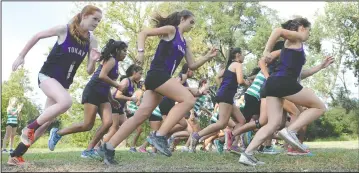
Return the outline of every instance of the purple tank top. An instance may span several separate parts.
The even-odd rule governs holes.
[[[128,88],[123,91],[123,95],[128,97],[132,97],[134,93],[135,89],[135,85],[133,84],[129,78],[127,78],[123,80],[127,80],[126,79],[129,81],[129,85]],[[115,97],[118,91],[118,90],[117,88],[113,94],[113,98],[117,100],[120,104],[120,109],[123,109],[124,108],[127,101],[125,100],[118,99]]]
[[[221,83],[220,87],[217,92],[217,96],[223,97],[223,96],[227,97],[231,97],[233,98],[237,91],[238,84],[237,80],[236,73],[229,70],[228,71],[228,67],[227,67],[223,75],[223,79]]]
[[[176,26],[176,30],[175,37],[170,41],[161,40],[157,48],[154,58],[151,63],[150,70],[151,71],[152,70],[163,71],[171,76],[172,76],[174,72],[180,63],[183,58],[185,54],[186,46],[186,41],[184,40],[182,41],[180,34],[177,27]]]
[[[60,45],[56,42],[43,65],[40,72],[53,78],[57,80],[64,88],[68,89],[72,83],[77,70],[87,54],[89,50],[89,42],[83,45],[77,42],[75,38],[71,34],[69,30],[69,26],[67,26],[67,34],[64,42]]]
[[[297,79],[300,75],[302,68],[306,61],[305,53],[303,49],[303,44],[300,49],[295,49],[283,48],[280,55],[279,63],[271,76],[283,76],[292,77]]]
[[[100,64],[97,69],[92,76],[89,82],[88,81],[88,85],[92,86],[97,92],[104,95],[108,95],[111,85],[107,83],[100,79],[99,80],[99,75],[104,65]],[[113,80],[117,80],[118,76],[119,76],[118,69],[118,62],[119,61],[115,60],[115,66],[109,71],[108,76],[110,78]]]

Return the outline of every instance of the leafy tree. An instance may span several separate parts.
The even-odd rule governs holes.
[[[335,53],[339,58],[339,62],[344,62],[346,68],[353,70],[356,77],[358,77],[359,73],[359,7],[359,2],[331,2],[326,4],[325,11],[323,15],[319,15],[315,23],[315,28],[318,28],[317,37],[321,37],[323,39],[317,39],[313,45],[315,45],[316,49],[320,49],[320,44],[319,40],[329,39],[335,43]]]
[[[30,84],[29,71],[23,68],[19,68],[16,72],[12,72],[8,80],[2,83],[1,104],[1,123],[2,127],[6,127],[7,115],[7,109],[9,101],[12,97],[16,97],[18,99],[18,103],[22,103],[23,107],[20,116],[20,121],[18,121],[19,125],[18,132],[20,132],[22,128],[26,125],[28,120],[33,118],[39,115],[39,110],[41,110],[40,106],[33,103],[33,101],[28,96],[32,94],[33,90],[32,86]],[[3,137],[5,132],[5,128],[1,128],[1,133]]]

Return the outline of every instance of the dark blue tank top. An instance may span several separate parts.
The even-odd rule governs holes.
[[[227,67],[223,75],[223,79],[221,83],[220,87],[217,92],[217,96],[221,97],[223,96],[227,97],[231,97],[233,98],[237,91],[238,85],[236,74],[236,73],[229,70],[228,71],[228,67]]]
[[[303,51],[303,46],[299,49],[295,49],[283,48],[280,55],[279,63],[271,76],[283,76],[292,77],[297,79],[300,75],[302,68],[306,61],[304,49]]]
[[[83,45],[77,42],[75,38],[71,34],[69,30],[69,26],[67,26],[67,34],[64,42],[60,46],[56,40],[56,42],[39,72],[57,80],[64,88],[68,89],[72,83],[77,70],[80,65],[87,54],[89,50],[89,42]]]
[[[183,58],[185,54],[186,46],[186,42],[182,40],[179,32],[177,26],[175,36],[171,41],[166,41],[161,39],[156,51],[154,58],[151,63],[150,70],[163,71],[171,76],[172,76],[174,72],[180,63]]]
[[[135,86],[131,81],[129,78],[127,78],[123,80],[125,80],[127,79],[128,80],[129,84],[128,88],[127,88],[122,92],[124,96],[131,97],[132,97],[135,90]],[[120,109],[123,109],[127,101],[126,100],[118,99],[115,97],[118,91],[118,90],[117,88],[113,94],[113,98],[117,100],[120,104]]]
[[[270,76],[275,70],[275,69],[278,65],[280,61],[279,60],[278,58],[277,60],[276,60],[272,62],[268,65],[268,72]]]
[[[100,64],[97,69],[92,76],[89,82],[88,83],[89,86],[93,87],[93,89],[102,95],[108,95],[110,91],[110,84],[107,83],[100,79],[99,80],[99,75],[104,65]],[[118,76],[119,76],[118,69],[118,62],[119,61],[115,60],[115,66],[109,71],[108,76],[110,78],[113,80],[117,80]]]

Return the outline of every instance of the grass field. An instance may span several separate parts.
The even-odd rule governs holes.
[[[1,164],[3,172],[59,172],[114,172],[157,172],[190,172],[197,171],[201,172],[205,171],[218,172],[241,172],[248,171],[253,172],[264,171],[277,172],[288,171],[303,172],[359,172],[359,152],[358,141],[345,141],[343,142],[308,142],[306,143],[310,148],[314,156],[289,156],[284,152],[278,155],[269,155],[259,154],[255,156],[266,163],[266,165],[258,166],[254,167],[242,165],[238,163],[239,156],[231,153],[220,154],[215,152],[206,152],[188,153],[174,152],[172,157],[168,157],[161,155],[152,155],[141,153],[131,153],[126,149],[117,149],[116,158],[121,164],[114,166],[106,166],[100,161],[84,159],[80,157],[82,149],[78,148],[72,149],[58,149],[51,153],[48,149],[30,149],[28,153],[24,157],[28,163],[22,167],[15,167],[6,165],[8,157],[7,153],[2,154],[2,159]]]

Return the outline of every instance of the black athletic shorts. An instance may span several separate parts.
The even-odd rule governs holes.
[[[283,97],[293,95],[301,91],[303,87],[298,83],[297,79],[292,77],[276,76],[272,76],[270,77],[269,77],[266,83],[265,90],[266,88],[266,96],[270,96],[274,97],[283,98]]]
[[[260,95],[261,99],[264,98],[266,98],[266,88],[265,90],[266,80],[261,87],[260,91]]]
[[[122,101],[118,99],[114,99],[119,102],[118,106],[116,109],[111,103],[112,113],[121,114],[119,115],[125,114],[126,110],[125,112],[126,106],[126,101]]]
[[[126,111],[126,116],[127,118],[131,118],[134,114],[131,113],[127,113]]]
[[[233,105],[234,101],[234,96],[236,95],[237,91],[237,89],[233,90],[226,90],[218,91],[215,98],[216,102],[219,103],[223,102],[228,103],[228,104]]]
[[[108,95],[101,94],[97,92],[97,91],[92,88],[94,87],[90,85],[86,85],[86,86],[83,92],[82,97],[82,104],[87,103],[89,103],[95,105],[99,107],[100,105],[104,103],[109,102]]]
[[[163,71],[153,70],[149,70],[147,73],[147,75],[144,83],[147,90],[154,90],[163,84],[171,78],[171,76],[165,72]]]
[[[149,116],[149,121],[162,121],[163,120],[161,115],[161,117],[160,117],[153,114],[151,114],[150,118]]]
[[[260,113],[260,100],[259,100],[255,97],[249,94],[245,93],[244,97],[245,101],[245,105],[244,106],[242,110],[241,108],[241,111],[245,118],[248,123],[251,119],[253,115],[259,115]]]
[[[175,101],[172,100],[167,97],[164,97],[160,104],[159,103],[159,108],[161,112],[162,115],[168,115],[169,112],[173,107],[175,105]]]
[[[124,114],[124,110],[120,108],[121,107],[116,108],[111,105],[112,109],[112,113],[115,114],[120,114],[120,115]]]
[[[18,124],[15,124],[9,123],[5,125],[7,126],[11,126],[13,128],[18,127]]]
[[[230,97],[220,96],[216,96],[215,101],[216,99],[216,103],[221,103],[222,102],[227,103],[231,105],[233,105],[234,101],[233,100],[234,96],[232,97],[228,96]]]

